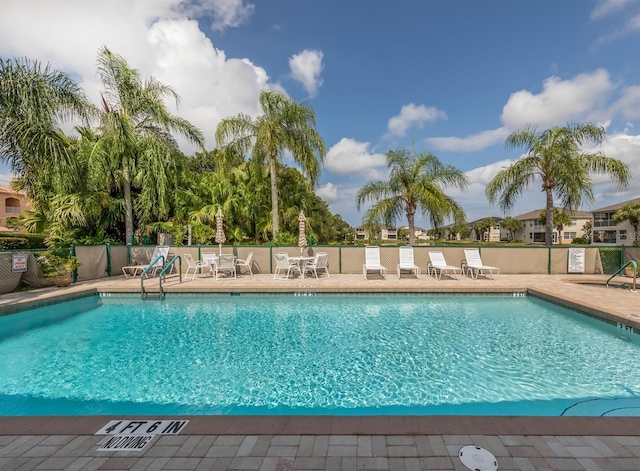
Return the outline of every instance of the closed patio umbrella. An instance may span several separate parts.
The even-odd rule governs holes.
[[[216,231],[215,240],[219,245],[219,249],[220,255],[222,250],[222,244],[226,241],[226,237],[224,232],[223,223],[224,218],[220,206],[217,211],[215,216],[216,222]]]
[[[304,251],[304,248],[307,247],[306,230],[306,219],[303,211],[301,211],[298,218],[299,224],[299,232],[298,245],[301,251],[301,255]]]

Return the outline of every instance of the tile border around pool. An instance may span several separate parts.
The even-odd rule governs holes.
[[[58,304],[69,301],[98,295],[98,290],[95,288],[87,288],[76,291],[57,294],[46,293],[52,295],[37,299],[30,299],[18,301],[12,303],[10,302],[4,305],[0,305],[0,317],[42,307]]]

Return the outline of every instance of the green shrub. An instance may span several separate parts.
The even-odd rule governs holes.
[[[587,245],[587,242],[585,238],[581,237],[576,237],[572,240],[572,244],[585,245]]]
[[[2,233],[1,238],[14,238],[23,239],[27,241],[27,246],[23,247],[24,246],[16,247],[17,248],[23,248],[34,249],[45,248],[46,246],[44,239],[45,236],[42,234],[16,233],[6,232],[8,233]]]
[[[0,236],[0,250],[4,250],[21,249],[28,248],[29,242],[26,238],[18,237],[8,237]]]

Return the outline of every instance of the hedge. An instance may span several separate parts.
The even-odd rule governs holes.
[[[8,237],[0,236],[0,250],[24,249],[28,248],[29,242],[26,238],[20,237]]]
[[[21,245],[17,247],[4,247],[5,249],[10,248],[21,248],[36,249],[45,248],[46,246],[44,239],[44,234],[17,233],[5,232],[0,233],[0,238],[6,239],[15,238],[22,239],[26,241],[26,246]]]

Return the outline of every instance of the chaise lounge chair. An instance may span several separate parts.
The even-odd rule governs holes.
[[[487,277],[486,272],[489,272],[491,279],[495,279],[493,275],[493,271],[496,271],[496,275],[500,274],[499,273],[499,267],[488,266],[483,264],[481,258],[479,251],[476,247],[471,249],[464,249],[465,255],[465,261],[467,273],[470,273],[471,277],[476,279],[479,274]]]
[[[377,246],[365,246],[365,263],[363,266],[363,277],[368,280],[367,275],[369,271],[378,271],[384,279],[388,269],[381,265],[380,260],[380,248]]]
[[[407,246],[401,246],[399,249],[399,263],[397,266],[397,275],[400,279],[402,270],[408,270],[418,278],[421,270],[414,262],[414,254],[413,247]]]
[[[462,272],[461,268],[455,266],[449,265],[447,263],[442,252],[438,251],[429,251],[428,253],[430,260],[428,264],[427,269],[429,275],[433,274],[437,279],[441,279],[442,273],[450,273],[447,275],[457,279],[456,272]]]
[[[162,269],[167,260],[170,247],[168,246],[156,246],[148,264],[144,265],[134,265],[126,266],[122,268],[124,274],[126,278],[135,277],[142,274],[146,270],[151,267],[153,267],[153,271],[152,275],[155,275],[157,271]]]

